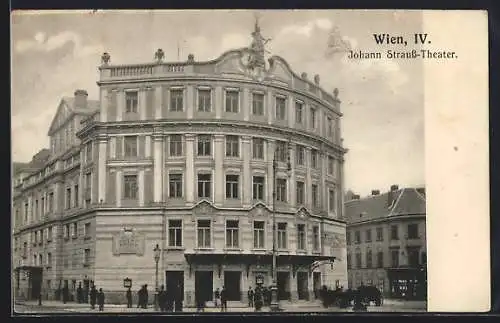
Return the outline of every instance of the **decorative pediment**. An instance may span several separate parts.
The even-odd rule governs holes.
[[[241,53],[237,51],[232,51],[234,52],[227,53],[221,56],[220,61],[216,65],[216,72],[222,74],[244,74],[244,68],[241,61]]]
[[[260,202],[256,204],[249,210],[249,216],[258,217],[267,217],[272,212],[266,206],[266,205],[261,202]]]
[[[116,233],[113,237],[112,250],[113,255],[118,256],[124,254],[132,255],[143,256],[145,252],[145,235],[132,228],[123,228],[120,232]]]
[[[293,76],[291,71],[286,62],[281,58],[277,56],[273,56],[273,57],[269,59],[270,67],[268,72],[269,76],[275,79],[289,83],[292,81]]]
[[[49,136],[63,124],[64,124],[71,115],[72,113],[72,109],[68,105],[64,99],[60,101],[58,108],[54,117],[51,123],[48,133]]]
[[[305,219],[309,217],[311,217],[311,213],[304,207],[301,207],[296,213],[296,215],[298,218]]]
[[[213,214],[216,210],[214,206],[208,201],[207,200],[203,200],[193,206],[192,213],[194,215],[209,215]]]

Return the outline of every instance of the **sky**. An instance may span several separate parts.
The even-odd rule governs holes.
[[[280,56],[286,60],[298,75],[305,71],[311,79],[318,73],[323,88],[330,93],[338,87],[343,116],[341,122],[344,147],[349,150],[345,157],[345,188],[366,196],[374,189],[385,191],[393,184],[406,187],[423,185],[425,176],[424,157],[424,118],[423,67],[418,61],[402,60],[349,60],[343,52],[333,53],[327,48],[333,30],[355,51],[370,51],[382,46],[374,44],[373,33],[397,32],[406,36],[422,31],[422,21],[420,12],[326,10],[258,11],[205,11],[156,11],[60,12],[15,14],[11,16],[12,47],[12,93],[11,120],[13,161],[28,162],[40,149],[49,147],[48,130],[62,96],[72,96],[75,89],[87,89],[90,99],[98,99],[98,69],[101,54],[105,51],[111,54],[111,64],[128,64],[152,62],[157,47],[164,49],[166,61],[186,60],[191,52],[198,61],[215,59],[225,51],[250,45],[255,16],[259,16],[262,36],[272,38],[267,47],[271,54]]]

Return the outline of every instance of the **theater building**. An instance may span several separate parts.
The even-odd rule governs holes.
[[[387,298],[418,299],[425,300],[427,293],[426,226],[425,188],[400,188],[396,185],[392,185],[390,190],[381,194],[379,190],[373,190],[371,195],[361,198],[357,195],[352,195],[351,199],[345,202],[346,219],[348,224],[347,229],[347,247],[348,253],[347,262],[350,288],[357,288],[361,285],[368,285],[377,286]]]
[[[131,279],[133,291],[147,283],[151,295],[155,285],[158,267],[158,285],[165,285],[168,290],[181,289],[186,306],[193,305],[196,295],[211,299],[214,289],[226,286],[229,300],[246,302],[247,290],[261,280],[266,287],[272,283],[273,215],[276,220],[277,280],[280,299],[284,300],[311,299],[322,284],[333,288],[347,285],[346,223],[343,212],[343,167],[345,150],[342,146],[340,127],[341,113],[337,90],[328,92],[321,88],[318,75],[311,82],[305,74],[296,75],[285,60],[277,56],[264,60],[264,40],[256,24],[250,47],[228,51],[212,61],[200,62],[191,55],[184,61],[167,63],[160,48],[153,62],[141,64],[112,64],[110,54],[104,53],[99,68],[100,100],[90,101],[84,91],[76,91],[74,97],[62,100],[49,131],[51,141],[50,158],[21,181],[14,202],[15,225],[14,265],[41,267],[43,271],[42,293],[51,299],[59,287],[67,285],[72,293],[79,283],[84,287],[92,283],[106,292],[106,302],[124,302],[124,278]],[[157,268],[153,249],[158,243],[160,250]],[[273,167],[273,157],[277,162],[276,172]]]

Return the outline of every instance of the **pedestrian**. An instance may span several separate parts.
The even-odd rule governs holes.
[[[99,311],[101,311],[101,313],[104,309],[105,296],[101,287],[99,290],[98,296],[97,294],[97,299],[99,307]]]
[[[83,302],[83,291],[82,286],[80,281],[77,289],[77,301],[79,304]]]
[[[214,307],[217,308],[220,306],[220,292],[219,288],[216,288],[215,292],[214,293]]]
[[[227,292],[225,288],[225,286],[223,286],[220,294],[221,300],[221,312],[223,312],[227,311]]]
[[[127,306],[127,308],[132,308],[132,297],[131,288],[129,287],[126,292]]]
[[[65,283],[65,284],[62,291],[63,303],[64,304],[66,304],[68,300],[69,295],[69,291],[67,283]]]
[[[148,305],[148,295],[147,284],[144,285],[143,296],[143,302],[142,307],[143,309],[147,309]]]
[[[90,292],[90,304],[92,309],[95,309],[96,300],[97,296],[97,292],[96,287],[95,285],[92,285]]]
[[[137,308],[142,308],[143,301],[144,295],[143,297],[144,291],[144,286],[140,286],[142,287],[138,290],[137,294],[138,296]]]
[[[162,312],[166,311],[166,293],[164,289],[164,285],[161,285],[160,289],[158,293],[158,305],[160,309]]]
[[[251,286],[250,286],[247,294],[248,298],[248,306],[250,307],[254,307],[254,291],[253,291]]]
[[[263,305],[263,297],[262,290],[261,286],[257,286],[256,290],[255,288],[254,299],[255,309],[256,311],[260,311]]]

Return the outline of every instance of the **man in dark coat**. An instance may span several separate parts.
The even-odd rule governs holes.
[[[99,307],[99,311],[103,311],[104,309],[105,296],[101,287],[99,290],[98,296],[97,294],[97,299]]]
[[[250,286],[247,294],[248,298],[248,306],[250,307],[254,307],[254,291],[253,291],[251,286]]]
[[[97,290],[94,284],[91,288],[90,293],[90,300],[91,308],[94,309],[95,309],[95,306],[97,298]]]
[[[62,293],[63,302],[65,305],[68,300],[69,294],[69,289],[67,284],[65,284],[63,288]]]
[[[147,309],[148,305],[148,295],[147,284],[144,285],[143,298],[143,304],[142,308]]]
[[[220,295],[221,293],[221,312],[223,312],[227,311],[227,292],[225,288],[225,286],[223,286]]]
[[[141,308],[143,307],[144,291],[144,284],[138,291],[137,293],[138,297],[138,299],[137,308]]]
[[[254,299],[255,309],[256,311],[260,311],[263,305],[263,299],[262,288],[259,286],[256,287],[254,294]]]
[[[81,282],[80,282],[77,289],[77,301],[78,303],[82,303],[83,301],[83,290],[81,284]]]
[[[126,292],[127,306],[127,308],[132,308],[132,297],[131,288],[129,287]]]
[[[158,293],[158,305],[160,309],[162,312],[166,311],[166,293],[164,289],[164,285],[161,285],[160,289]]]

